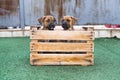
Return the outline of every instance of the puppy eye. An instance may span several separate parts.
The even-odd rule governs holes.
[[[47,21],[46,19],[46,22],[50,22],[49,18]]]
[[[53,21],[56,22],[56,20]]]
[[[67,22],[70,22],[69,18],[68,20],[67,18]]]

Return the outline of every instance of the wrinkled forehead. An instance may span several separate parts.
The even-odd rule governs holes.
[[[47,19],[51,20],[54,20],[54,17],[52,16],[46,16],[45,20],[49,20]]]
[[[73,19],[69,16],[64,16],[63,19],[66,20],[71,20]]]

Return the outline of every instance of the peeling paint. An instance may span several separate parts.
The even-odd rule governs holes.
[[[120,15],[119,17],[120,9],[120,0],[23,0],[24,2],[24,11],[25,25],[34,25],[39,24],[37,20],[38,20],[38,18],[43,16],[46,15],[54,15],[57,20],[58,24],[62,24],[61,23],[60,19],[64,16],[66,15],[70,15],[75,17],[77,18],[77,22],[76,24],[108,24],[106,23],[113,24],[120,24]],[[0,25],[19,25],[19,0],[0,0]]]
[[[7,15],[13,13],[15,13],[19,5],[19,1],[17,0],[16,1],[12,0],[0,0],[0,16]]]
[[[19,26],[20,25],[19,20],[19,0],[0,0],[0,26]]]
[[[37,17],[40,16],[40,17],[46,15],[50,15],[48,14],[55,16],[56,20],[57,19],[59,25],[61,23],[60,20],[62,17],[62,16],[69,15],[76,17],[78,21],[77,22],[76,24],[101,24],[112,23],[110,24],[120,23],[119,20],[120,22],[119,12],[120,14],[120,1],[118,0],[39,0],[40,1],[44,1],[44,3],[36,3],[39,4],[39,8],[38,6],[37,9],[35,13],[40,13],[40,12],[43,14],[38,14],[38,15],[31,13],[33,12],[27,12],[33,17],[35,18],[26,19],[27,21],[32,20],[37,20]],[[38,22],[31,21],[26,23],[27,25],[34,24],[38,24]],[[34,9],[35,5],[33,5],[33,3],[31,8]],[[37,2],[38,1],[34,0],[33,2]],[[43,9],[41,9],[41,6],[43,6]],[[27,7],[26,10],[24,11],[27,11]]]

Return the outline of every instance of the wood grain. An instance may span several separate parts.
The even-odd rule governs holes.
[[[94,38],[93,34],[95,34],[93,32],[89,31],[36,31],[35,33],[34,31],[30,37],[30,39],[36,39],[49,40],[93,40]]]
[[[31,39],[30,44],[30,53],[31,51],[30,58],[30,64],[33,65],[81,65],[83,66],[94,65],[94,28],[83,28],[83,30],[81,31],[77,30],[73,31],[69,31],[57,30],[53,31],[43,30],[39,30],[35,27],[34,26],[31,28],[31,32],[30,39]]]
[[[48,43],[50,42],[44,43],[40,43],[34,42],[32,43],[31,44],[31,51],[35,51],[46,52],[91,52],[93,51],[92,47],[93,49],[93,44],[85,43]]]
[[[94,58],[93,54],[30,54],[30,61],[31,65],[83,65],[81,66],[93,65],[94,63],[93,56]]]

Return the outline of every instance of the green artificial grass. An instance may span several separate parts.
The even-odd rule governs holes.
[[[95,62],[94,66],[31,66],[29,62],[29,57],[30,53],[29,48],[29,43],[30,41],[28,37],[26,38],[0,38],[0,80],[120,80],[120,39],[113,39],[115,38],[107,39],[96,39],[95,42],[95,53],[94,51],[95,58]]]

